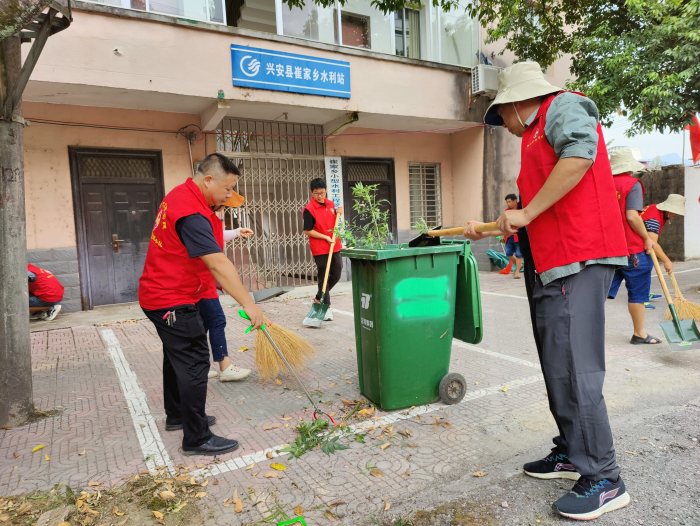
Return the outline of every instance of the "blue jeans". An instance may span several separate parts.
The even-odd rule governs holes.
[[[517,259],[522,258],[522,256],[518,242],[514,240],[514,236],[509,236],[506,242],[505,248],[506,256],[510,257],[514,255]]]
[[[609,300],[615,298],[623,280],[624,279],[628,293],[628,303],[644,303],[649,301],[649,297],[653,264],[651,257],[644,252],[628,256],[628,266],[616,269],[608,295]]]
[[[213,358],[215,362],[221,362],[224,358],[228,356],[225,332],[226,322],[226,318],[218,298],[214,299],[201,299],[197,304],[198,309],[203,320],[205,329],[208,333],[209,341],[212,351]]]
[[[61,302],[46,302],[40,299],[36,296],[31,296],[30,294],[29,301],[29,307],[32,308],[47,307],[51,307],[56,305]]]

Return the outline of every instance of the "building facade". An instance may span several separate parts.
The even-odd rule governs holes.
[[[480,123],[489,100],[470,96],[470,68],[478,63],[483,30],[460,10],[445,14],[428,5],[385,15],[371,7],[369,0],[350,0],[343,7],[291,9],[277,0],[109,0],[98,3],[73,1],[73,25],[49,39],[24,93],[25,165],[28,254],[30,262],[53,271],[66,287],[65,310],[134,301],[157,207],[164,195],[191,175],[194,168],[209,153],[220,152],[236,160],[244,173],[237,190],[247,199],[240,209],[229,209],[223,217],[228,229],[246,225],[256,231],[252,239],[229,242],[227,249],[249,291],[284,285],[300,286],[314,283],[315,269],[302,228],[301,212],[309,199],[308,182],[315,177],[329,177],[333,194],[352,216],[352,187],[358,182],[376,185],[390,215],[394,241],[405,242],[412,236],[412,226],[421,217],[431,225],[458,226],[472,219],[495,219],[491,210],[518,172],[520,145],[498,145],[503,130],[486,131]],[[498,183],[483,184],[496,165]]]

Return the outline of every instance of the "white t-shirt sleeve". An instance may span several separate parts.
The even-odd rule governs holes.
[[[240,232],[240,228],[233,230],[224,230],[223,237],[224,237],[224,241],[230,241],[238,237],[239,237]]]

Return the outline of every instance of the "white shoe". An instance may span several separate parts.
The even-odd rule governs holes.
[[[210,370],[208,374],[208,379],[210,379],[215,378],[219,376],[219,372],[218,372],[214,370]]]
[[[44,319],[44,321],[52,321],[57,315],[60,312],[61,308],[61,304],[53,306],[53,307],[48,313],[46,317],[42,319]]]
[[[324,321],[333,321],[333,317],[332,310],[329,308],[327,312],[325,318],[324,316]]]
[[[219,372],[219,378],[221,382],[241,380],[247,377],[251,372],[251,370],[243,368],[238,367],[234,365],[230,365],[226,370]]]

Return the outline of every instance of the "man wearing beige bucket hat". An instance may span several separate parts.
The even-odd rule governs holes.
[[[629,256],[627,265],[616,270],[608,295],[608,299],[615,299],[620,286],[624,279],[628,295],[628,309],[633,322],[633,334],[629,343],[636,344],[661,344],[661,339],[647,333],[644,326],[646,305],[650,298],[651,277],[653,270],[653,264],[650,254],[655,244],[649,235],[640,214],[643,209],[643,201],[645,189],[641,181],[631,175],[646,168],[634,158],[631,148],[623,148],[610,153],[610,160],[620,211],[620,219],[624,229]]]
[[[642,219],[649,236],[656,244],[655,252],[658,258],[663,262],[665,270],[670,274],[673,270],[673,264],[661,247],[657,242],[666,223],[671,223],[672,219],[678,216],[685,216],[685,208],[686,198],[678,194],[669,194],[666,200],[655,205],[653,204],[645,207],[641,214]]]
[[[547,83],[537,62],[522,62],[505,69],[499,75],[499,90],[484,119],[486,124],[505,127],[513,134],[522,138],[520,174],[517,181],[523,209],[506,211],[498,219],[499,231],[487,235],[509,235],[518,231],[519,238],[528,240],[529,250],[522,250],[525,261],[525,279],[534,331],[551,411],[559,430],[550,456],[524,465],[525,474],[542,479],[565,478],[577,481],[572,490],[554,503],[555,510],[567,517],[586,521],[625,506],[631,501],[621,477],[602,391],[605,373],[605,301],[615,269],[627,263],[627,252],[611,170],[595,104],[583,95],[565,91]],[[475,232],[476,222],[470,222],[463,235],[475,241],[485,236]]]

